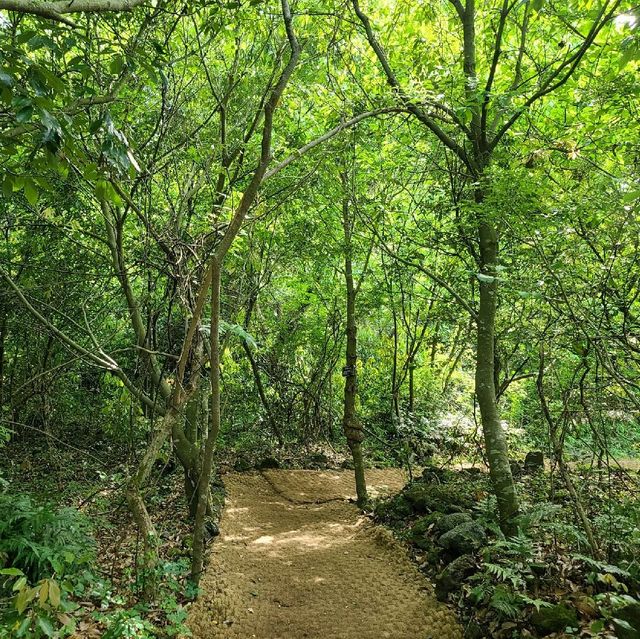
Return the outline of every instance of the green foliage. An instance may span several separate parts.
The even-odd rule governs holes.
[[[55,575],[59,579],[75,580],[95,561],[95,545],[90,535],[90,526],[88,520],[74,508],[62,508],[56,509],[47,504],[39,504],[29,496],[22,494],[2,493],[0,497],[0,559],[2,566],[21,570],[28,581],[35,582]]]
[[[194,599],[198,592],[190,581],[185,579],[190,566],[186,560],[172,562],[163,562],[157,568],[162,585],[153,606],[138,604],[131,607],[92,613],[94,618],[107,628],[102,638],[111,639],[154,639],[158,637],[187,637],[192,635],[186,624],[188,613],[183,601]]]
[[[30,639],[40,639],[44,637],[56,638],[67,636],[75,631],[75,619],[68,614],[76,608],[68,599],[68,584],[61,584],[53,578],[42,579],[32,586],[23,572],[16,568],[0,569],[0,583],[5,590],[10,590],[13,596],[10,609],[0,617],[0,637],[10,637]]]
[[[148,639],[154,636],[155,627],[151,623],[140,616],[140,613],[134,610],[124,610],[106,616],[102,619],[107,625],[107,630],[103,635],[103,639]]]

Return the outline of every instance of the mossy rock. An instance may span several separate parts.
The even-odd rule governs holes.
[[[407,541],[419,548],[426,551],[433,549],[433,541],[427,534],[430,528],[436,524],[439,519],[443,517],[442,513],[432,513],[420,518],[412,525],[407,535]]]
[[[547,633],[564,631],[568,627],[576,627],[578,623],[576,610],[563,603],[548,607],[542,607],[531,615],[531,622],[536,629],[541,632]]]
[[[244,472],[248,471],[252,469],[252,465],[250,461],[245,457],[238,457],[235,461],[234,466],[234,470],[238,472]]]
[[[471,514],[464,512],[458,513],[450,513],[439,518],[435,524],[433,530],[434,535],[438,535],[439,536],[450,531],[459,525],[472,521]]]
[[[417,534],[423,534],[427,532],[431,526],[436,524],[442,517],[444,517],[443,513],[438,512],[434,512],[427,515],[421,517],[415,521],[411,528],[411,530]]]
[[[279,461],[273,457],[266,457],[260,461],[257,468],[261,470],[272,469],[278,469],[282,467]]]
[[[455,559],[447,565],[435,579],[436,595],[440,601],[446,600],[448,594],[461,588],[464,580],[476,571],[476,562],[472,555],[466,554]]]
[[[455,557],[475,552],[481,548],[486,543],[487,537],[484,527],[479,523],[475,521],[466,521],[456,526],[442,535],[438,539],[438,544],[450,554]]]
[[[640,601],[626,605],[615,613],[614,625],[618,639],[638,639],[640,636]]]
[[[449,484],[438,484],[419,482],[415,482],[408,487],[403,493],[405,498],[416,513],[420,513],[441,512],[445,514],[457,512],[462,512],[469,509],[473,506],[473,500],[470,495],[465,493],[460,486]]]
[[[390,499],[378,502],[374,508],[375,517],[379,520],[389,523],[393,523],[403,521],[412,516],[414,510],[402,493]]]
[[[314,452],[305,457],[303,461],[303,466],[307,468],[320,469],[324,469],[329,465],[330,461],[329,457],[322,452]]]
[[[447,482],[450,476],[450,471],[446,470],[434,465],[426,465],[423,469],[420,481],[431,482],[435,480],[439,482]]]

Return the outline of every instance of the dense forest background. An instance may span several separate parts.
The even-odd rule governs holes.
[[[341,465],[354,471],[358,506],[371,508],[363,470],[368,466],[485,467],[483,505],[502,559],[487,560],[474,605],[492,608],[492,633],[533,631],[527,616],[559,597],[536,594],[523,574],[547,552],[566,564],[550,577],[548,591],[567,577],[590,596],[596,611],[563,624],[589,633],[638,632],[633,620],[615,612],[637,604],[640,546],[637,463],[640,452],[640,178],[640,37],[637,6],[620,0],[443,0],[436,2],[224,1],[182,2],[1,0],[0,13],[0,162],[2,166],[0,272],[0,590],[7,637],[63,636],[78,630],[78,601],[102,601],[104,637],[168,636],[186,631],[184,602],[194,595],[221,506],[218,472],[232,467]],[[121,547],[108,578],[96,562],[95,536],[101,549],[114,526],[128,528],[131,545]],[[178,495],[172,524],[182,526],[178,545],[163,535],[167,490]],[[542,451],[547,467],[522,485],[522,460],[529,451]],[[517,540],[527,538],[532,553],[515,560]]]

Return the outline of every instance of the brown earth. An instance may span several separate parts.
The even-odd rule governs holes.
[[[388,531],[372,524],[347,499],[353,496],[353,474],[348,471],[292,471],[276,470],[259,473],[228,474],[224,479],[228,493],[227,505],[221,524],[222,536],[214,544],[209,564],[201,582],[202,594],[191,610],[189,624],[195,639],[384,639],[461,639],[462,633],[452,613],[435,599],[428,583]],[[407,479],[399,469],[367,470],[368,484],[373,494],[399,490]]]

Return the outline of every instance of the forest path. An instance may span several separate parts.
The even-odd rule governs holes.
[[[191,611],[189,623],[195,639],[384,639],[459,639],[462,635],[452,613],[435,599],[427,582],[388,531],[372,524],[359,513],[355,505],[346,501],[354,493],[352,471],[300,471],[270,470],[259,473],[232,473],[225,476],[227,504],[221,524],[221,536],[214,544],[208,567],[201,581],[202,594]],[[401,470],[393,469],[367,471],[368,484],[372,494],[400,489],[407,480]]]

